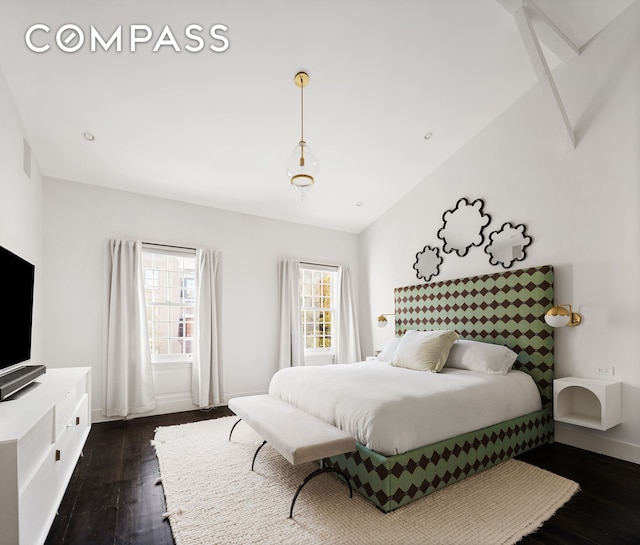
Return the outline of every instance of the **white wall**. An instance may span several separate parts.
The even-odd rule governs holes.
[[[452,208],[460,197],[483,198],[492,220],[487,232],[497,229],[506,221],[524,223],[533,240],[526,260],[513,268],[552,264],[556,272],[556,302],[573,304],[583,317],[582,326],[556,330],[556,377],[572,375],[598,378],[596,368],[603,365],[615,367],[615,378],[623,382],[623,423],[607,432],[597,432],[575,426],[556,424],[556,440],[640,463],[640,287],[640,119],[639,112],[640,82],[640,4],[636,3],[585,48],[581,55],[554,73],[562,99],[576,130],[578,143],[575,151],[565,152],[543,92],[537,87],[514,104],[438,170],[361,234],[361,315],[370,317],[368,327],[361,328],[365,350],[381,349],[393,335],[393,328],[374,328],[375,315],[393,311],[393,287],[419,283],[412,268],[416,253],[426,244],[442,247],[436,236],[444,210]],[[446,253],[437,281],[503,270],[490,266],[482,248],[473,248],[464,259]]]
[[[45,177],[44,192],[46,287],[45,353],[49,367],[89,365],[93,368],[93,410],[97,419],[103,404],[103,372],[105,329],[105,261],[108,238],[123,238],[194,247],[208,247],[221,251],[222,295],[221,299],[222,327],[220,343],[225,397],[265,392],[272,374],[277,370],[278,335],[278,300],[277,265],[279,260],[293,258],[315,262],[350,266],[358,279],[357,235],[300,225]],[[159,381],[160,394],[167,390],[166,383],[185,390],[184,396],[162,397],[163,411],[192,408],[188,402],[188,372],[178,366]]]
[[[23,156],[25,133],[18,113],[3,73],[0,68],[0,244],[35,265],[34,305],[31,364],[47,363],[42,360],[43,308],[42,226],[42,177],[34,155],[31,162],[31,179],[25,173],[23,167]]]

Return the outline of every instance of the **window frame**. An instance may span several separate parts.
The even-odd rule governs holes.
[[[155,244],[142,243],[142,254],[163,255],[171,257],[194,259],[193,275],[186,276],[183,269],[181,287],[168,285],[168,289],[180,290],[180,302],[162,303],[147,300],[147,283],[148,271],[154,271],[153,278],[155,284],[160,273],[165,270],[168,274],[173,271],[169,268],[163,269],[145,267],[143,262],[143,278],[145,294],[145,312],[149,337],[149,347],[152,364],[180,364],[191,365],[193,361],[193,332],[191,337],[167,336],[166,340],[181,339],[192,344],[190,353],[155,354],[153,350],[153,343],[155,338],[152,334],[155,319],[149,317],[147,312],[149,307],[166,308],[181,308],[188,307],[192,308],[191,332],[195,329],[196,283],[196,273],[197,265],[195,261],[196,253],[195,249],[167,246]],[[185,292],[193,292],[193,297],[185,297]],[[168,319],[167,324],[180,323]],[[187,286],[185,280],[194,280]]]
[[[298,267],[299,273],[299,278],[301,325],[301,333],[304,350],[305,355],[335,355],[337,336],[337,331],[336,327],[338,308],[336,298],[337,294],[338,270],[337,266],[325,265],[305,262],[301,262]],[[331,273],[330,290],[329,297],[330,303],[330,307],[304,306],[304,271],[327,273]],[[305,312],[320,312],[328,310],[331,314],[331,321],[324,324],[329,323],[331,327],[331,331],[329,335],[324,335],[318,336],[314,334],[314,338],[323,337],[329,337],[331,341],[331,347],[317,347],[307,348],[307,335],[305,329],[305,325],[310,322],[305,321]],[[313,293],[306,296],[313,298]],[[315,319],[312,323],[316,324]]]

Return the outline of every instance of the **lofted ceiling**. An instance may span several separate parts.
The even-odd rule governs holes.
[[[175,0],[0,0],[0,63],[24,125],[26,135],[44,175],[278,219],[358,233],[375,220],[537,82],[511,13],[503,6],[508,0],[271,0]],[[536,5],[580,48],[636,0],[534,0]],[[315,186],[303,202],[289,184],[284,165],[300,136],[300,92],[292,79],[300,69],[309,73],[310,82],[305,91],[305,138],[321,165]],[[66,23],[76,24],[86,35],[86,42],[76,53],[64,53],[55,43],[55,32]],[[120,25],[123,31],[122,51],[89,51],[89,34],[92,24],[105,39]],[[186,52],[185,28],[192,23],[204,28],[205,47],[199,52]],[[134,23],[150,26],[154,37],[130,51],[129,30]],[[25,46],[25,32],[33,24],[46,24],[51,32],[35,31],[33,40],[36,45],[51,44],[49,51],[36,54]],[[207,30],[214,24],[225,24],[229,48],[219,53],[206,48],[225,45],[208,37]],[[167,24],[181,51],[167,45],[151,51]],[[82,138],[84,130],[96,135],[92,143]],[[560,61],[547,50],[550,66]],[[77,44],[77,37],[67,42],[69,48]]]

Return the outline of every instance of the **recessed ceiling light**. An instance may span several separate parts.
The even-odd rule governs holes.
[[[359,207],[363,205],[364,203],[364,201],[358,201],[357,203],[356,201],[356,206]]]
[[[95,136],[91,133],[87,131],[83,131],[82,135],[86,140],[91,142],[95,140]]]
[[[424,138],[426,140],[430,140],[432,138],[433,134],[430,130],[429,132],[425,133]]]

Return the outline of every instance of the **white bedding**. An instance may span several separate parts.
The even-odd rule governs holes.
[[[440,373],[432,373],[395,367],[386,362],[374,360],[352,364],[286,368],[275,374],[270,383],[269,393],[351,434],[358,442],[383,455],[394,455],[533,412],[542,408],[538,388],[530,376],[520,371],[511,371],[506,375],[494,375],[445,367]]]

